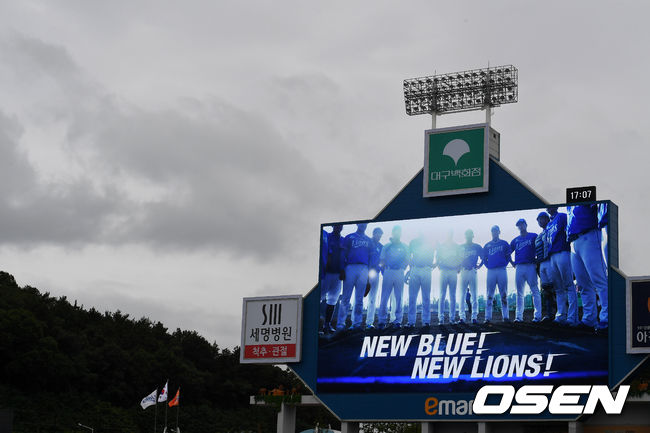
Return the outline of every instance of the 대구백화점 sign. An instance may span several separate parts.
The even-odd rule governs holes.
[[[425,150],[423,196],[428,197],[480,192],[488,191],[489,147],[490,127],[486,124],[480,124],[455,128],[445,128],[425,131]]]

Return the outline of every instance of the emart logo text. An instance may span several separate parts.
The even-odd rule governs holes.
[[[426,414],[430,416],[440,415],[441,416],[458,416],[473,415],[472,408],[473,404],[473,400],[440,400],[435,397],[430,397],[425,400],[424,410]]]

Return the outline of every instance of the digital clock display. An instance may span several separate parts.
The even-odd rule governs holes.
[[[588,201],[596,201],[596,186],[587,186],[583,187],[566,188],[566,203],[576,203]]]

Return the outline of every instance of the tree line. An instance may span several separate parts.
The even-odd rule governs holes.
[[[239,348],[220,348],[216,342],[210,343],[195,331],[177,329],[171,332],[160,323],[146,318],[135,319],[119,311],[102,313],[93,308],[87,309],[72,304],[64,297],[56,297],[29,286],[19,287],[11,274],[0,271],[0,408],[14,409],[14,433],[53,432],[80,432],[77,422],[93,427],[96,432],[152,432],[154,423],[153,406],[143,411],[139,404],[141,399],[169,379],[169,391],[172,395],[181,387],[179,422],[182,431],[196,433],[243,431],[274,432],[278,408],[249,405],[249,396],[257,394],[260,388],[272,389],[280,386],[308,393],[300,381],[290,372],[271,365],[243,365],[239,363]],[[298,408],[297,430],[312,428],[316,424],[338,426],[335,418],[322,408]],[[162,402],[158,407],[158,431],[162,432],[164,409]],[[168,408],[169,426],[175,426],[176,408]]]

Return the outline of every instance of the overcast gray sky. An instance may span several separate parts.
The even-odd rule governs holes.
[[[509,63],[519,68],[520,102],[496,109],[492,126],[501,132],[502,162],[550,202],[563,202],[566,186],[596,184],[600,199],[613,199],[620,207],[621,269],[631,275],[650,274],[647,260],[649,200],[648,185],[650,73],[648,16],[650,7],[646,2],[541,2],[499,1],[481,2],[297,1],[140,2],[38,1],[0,1],[0,268],[15,275],[20,285],[29,284],[103,310],[121,309],[135,317],[146,315],[171,327],[195,329],[224,347],[238,345],[242,296],[305,293],[316,283],[319,223],[372,218],[422,166],[422,137],[431,120],[425,116],[407,117],[403,106],[402,79]],[[441,117],[438,126],[481,122],[483,112]]]

